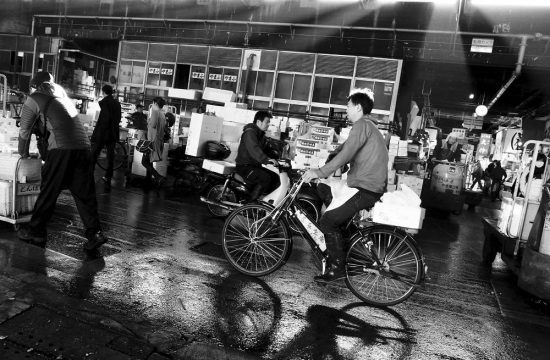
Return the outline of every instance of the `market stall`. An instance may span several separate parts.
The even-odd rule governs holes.
[[[550,213],[547,212],[550,201],[550,192],[547,183],[549,178],[548,167],[548,157],[541,156],[543,147],[550,147],[550,142],[528,141],[524,146],[523,154],[516,172],[516,183],[511,194],[504,194],[498,221],[488,218],[482,218],[485,237],[482,254],[483,261],[489,264],[493,263],[498,253],[511,271],[518,276],[518,286],[528,292],[541,298],[550,300],[550,230]],[[525,179],[524,187],[519,183]]]

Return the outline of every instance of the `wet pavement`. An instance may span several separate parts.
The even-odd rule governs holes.
[[[423,228],[415,237],[425,256],[429,269],[428,276],[422,286],[404,303],[385,309],[370,307],[360,302],[342,283],[319,288],[311,279],[317,272],[306,242],[296,239],[289,262],[270,276],[253,278],[236,273],[224,258],[219,238],[224,221],[211,217],[194,192],[186,189],[176,192],[170,187],[146,192],[137,186],[126,186],[123,174],[117,172],[111,186],[104,185],[97,171],[97,192],[103,229],[110,241],[94,254],[83,252],[82,226],[73,201],[67,192],[60,196],[45,249],[19,241],[9,224],[0,222],[0,359],[413,359],[547,359],[550,352],[550,317],[547,308],[515,286],[516,280],[499,257],[491,267],[480,262],[483,237],[481,216],[495,216],[499,203],[484,202],[473,211],[464,210],[461,215],[444,216],[436,211],[428,211]]]

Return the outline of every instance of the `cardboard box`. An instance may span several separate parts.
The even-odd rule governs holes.
[[[319,151],[319,149],[317,149],[305,148],[300,146],[296,146],[295,148],[295,152],[298,156],[298,154],[313,155],[317,155]]]
[[[377,202],[373,208],[373,221],[376,223],[396,226],[413,229],[421,229],[425,214],[425,209],[420,207],[398,206],[400,205],[385,204],[381,202]]]
[[[232,173],[235,169],[236,167],[236,163],[230,163],[232,162],[211,160],[205,159],[203,162],[202,168],[206,170],[207,170],[221,174],[228,174]]]
[[[211,140],[220,142],[223,129],[223,119],[219,117],[202,114],[193,113],[191,118],[186,149],[186,155],[195,156],[205,156],[204,145],[206,142]]]
[[[324,143],[328,145],[328,144],[332,143],[333,137],[330,135],[311,134],[311,139],[314,140],[321,142],[319,143]]]
[[[401,187],[401,183],[406,185],[414,191],[419,197],[421,196],[423,181],[425,180],[421,177],[410,175],[397,174],[397,182],[396,184],[398,189],[402,188]]]
[[[301,148],[312,149],[321,149],[320,142],[322,141],[311,139],[312,138],[300,137],[296,140],[296,146]]]
[[[396,170],[389,170],[388,173],[388,185],[395,185],[396,175]]]

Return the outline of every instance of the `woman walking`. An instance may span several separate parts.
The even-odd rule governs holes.
[[[166,178],[158,173],[158,172],[153,166],[153,162],[161,161],[164,148],[164,131],[166,123],[165,116],[162,110],[165,103],[164,98],[158,97],[153,100],[153,105],[147,121],[147,140],[152,141],[152,150],[149,154],[144,154],[141,163],[147,170],[146,177],[146,183],[148,187],[151,183],[151,177],[154,177],[154,184],[157,188],[161,187],[162,183]]]

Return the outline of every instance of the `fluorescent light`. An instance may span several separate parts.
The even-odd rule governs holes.
[[[550,2],[547,0],[520,0],[522,1],[514,0],[471,0],[471,6],[493,6],[497,7],[508,6],[513,6],[518,7],[529,6],[550,7]]]
[[[473,99],[474,98],[474,94],[470,94],[469,97],[469,99]]]

